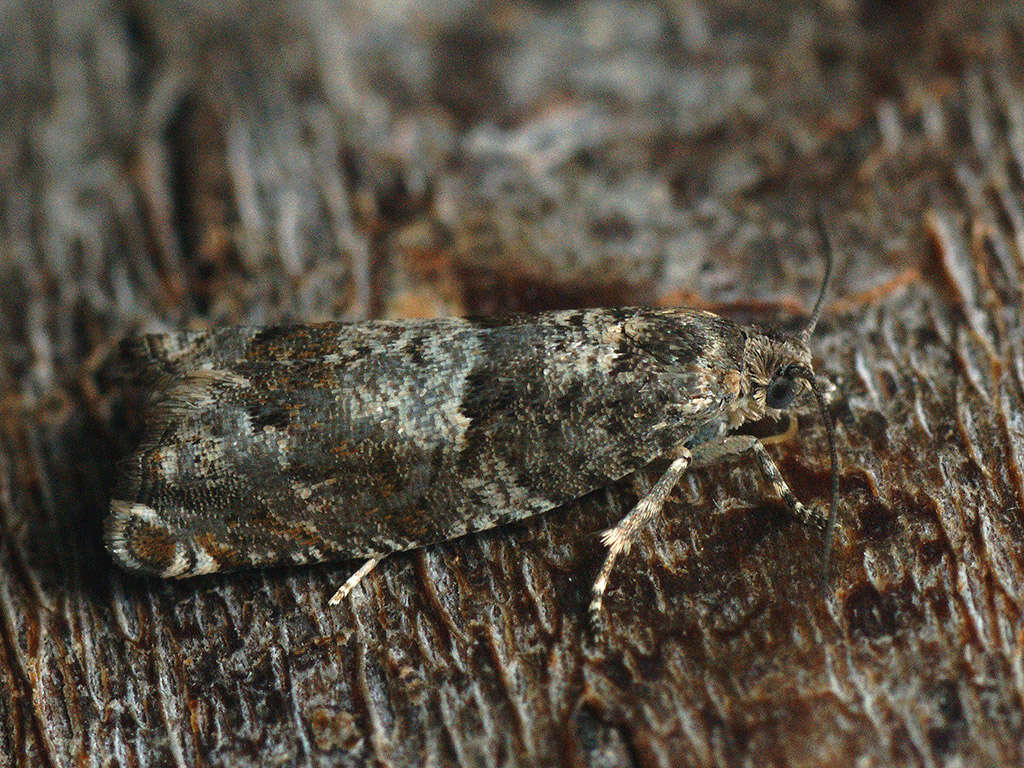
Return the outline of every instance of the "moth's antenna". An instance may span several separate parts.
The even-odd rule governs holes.
[[[838,475],[838,455],[836,446],[835,427],[822,394],[816,385],[812,371],[808,368],[801,367],[795,375],[807,381],[817,403],[819,413],[825,425],[829,445],[831,472],[832,477],[830,507],[825,530],[825,541],[822,576],[823,583],[827,583],[827,578],[836,518],[839,480]],[[826,266],[821,288],[811,315],[801,334],[801,341],[806,345],[819,319],[824,298],[830,281],[833,264],[833,248],[820,204],[816,204],[814,208],[815,224],[822,242]]]
[[[801,341],[807,343],[819,319],[824,298],[830,281],[833,262],[832,256],[833,252],[832,243],[826,227],[822,210],[819,204],[815,204],[815,223],[824,247],[824,255],[826,264],[825,272],[820,291],[810,318],[801,334]]]
[[[825,542],[822,572],[822,580],[823,584],[827,583],[828,572],[837,511],[837,503],[839,487],[838,464],[838,455],[836,446],[835,429],[832,419],[822,395],[815,383],[812,375],[805,375],[817,403],[820,415],[825,425],[829,445],[831,472],[832,477],[830,507],[825,532]]]
[[[827,582],[827,577],[837,510],[838,490],[839,483],[838,472],[838,455],[836,446],[835,429],[831,416],[824,398],[815,383],[813,372],[805,366],[795,366],[791,376],[806,380],[815,398],[820,415],[825,426],[829,446],[831,478],[832,476],[831,489],[830,509],[825,528],[825,547],[822,576],[823,583]]]

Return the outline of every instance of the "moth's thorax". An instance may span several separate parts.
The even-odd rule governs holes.
[[[789,365],[796,363],[811,370],[811,351],[801,337],[782,334],[754,326],[745,327],[746,338],[744,346],[741,376],[740,394],[729,409],[729,427],[736,427],[747,421],[756,421],[774,410],[766,404],[766,389],[776,375]],[[799,380],[800,391],[805,391],[809,386],[805,380]]]

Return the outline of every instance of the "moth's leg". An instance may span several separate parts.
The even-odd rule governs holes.
[[[799,501],[789,487],[762,441],[751,435],[734,435],[713,443],[700,444],[692,449],[693,461],[698,464],[707,463],[729,454],[752,452],[758,461],[763,473],[776,492],[783,500],[792,515],[803,524],[825,530],[828,520],[827,515],[806,506]]]
[[[700,466],[713,463],[727,456],[746,453],[754,450],[753,445],[761,443],[757,437],[750,435],[732,435],[717,440],[701,443],[690,448],[692,459],[694,466]]]
[[[801,503],[792,492],[771,456],[759,440],[755,440],[752,449],[766,477],[774,489],[783,500],[793,515],[802,523],[823,531],[827,528],[828,516]]]
[[[332,606],[339,604],[363,578],[368,574],[386,557],[383,555],[378,557],[373,557],[369,559],[354,573],[345,582],[328,601],[328,604]]]
[[[790,412],[786,412],[786,416],[788,420],[788,424],[786,430],[780,433],[760,438],[761,445],[766,445],[780,443],[789,440],[797,434],[798,430],[798,424],[797,417]]]
[[[588,609],[593,623],[596,627],[600,622],[600,614],[603,596],[615,561],[619,554],[629,550],[639,531],[660,512],[668,495],[690,463],[691,459],[690,453],[684,446],[655,485],[619,522],[615,527],[602,532],[602,541],[609,549],[604,564],[596,579],[592,589],[592,598]]]

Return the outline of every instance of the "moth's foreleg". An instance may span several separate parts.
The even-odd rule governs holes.
[[[828,521],[828,516],[819,511],[806,506],[799,501],[789,487],[771,456],[759,440],[755,439],[752,448],[755,456],[758,460],[763,472],[773,488],[783,500],[791,513],[802,523],[825,531]]]
[[[385,555],[370,558],[354,573],[345,582],[328,601],[328,604],[332,606],[339,604],[364,577],[368,574],[384,559]]]
[[[640,530],[654,518],[662,509],[667,497],[689,465],[691,460],[690,452],[685,448],[681,448],[677,457],[672,462],[664,474],[650,490],[619,522],[615,527],[602,532],[602,541],[609,549],[605,561],[592,589],[592,597],[589,608],[592,623],[596,626],[600,623],[600,614],[603,596],[615,561],[620,553],[628,552]]]
[[[729,454],[752,452],[756,458],[766,478],[776,492],[783,500],[792,515],[802,523],[823,530],[827,527],[828,516],[801,503],[796,497],[786,482],[772,457],[759,439],[749,435],[734,435],[713,443],[705,443],[692,448],[693,460],[698,464],[710,462]]]
[[[798,432],[799,427],[797,417],[792,413],[786,412],[787,423],[787,427],[783,432],[759,438],[762,445],[776,444],[787,441],[793,438]]]

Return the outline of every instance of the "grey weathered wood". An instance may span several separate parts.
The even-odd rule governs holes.
[[[372,4],[114,3],[8,3],[0,29],[0,765],[22,765],[865,765],[1018,765],[1024,762],[1024,512],[1024,86],[1019,51],[1024,25],[1019,3],[793,5],[594,2],[557,9],[530,4]],[[821,270],[809,217],[812,200],[823,203],[839,252],[836,286],[816,340],[819,370],[834,381],[841,461],[841,523],[828,592],[817,589],[821,538],[789,520],[748,461],[738,460],[690,474],[659,527],[617,569],[606,597],[609,634],[595,642],[583,634],[589,586],[602,561],[597,537],[635,498],[628,482],[532,522],[388,560],[336,611],[325,600],[356,564],[242,574],[174,584],[127,577],[110,565],[98,533],[117,458],[131,440],[118,391],[101,362],[116,337],[140,329],[388,314],[434,314],[625,302],[704,304],[739,317],[784,318],[809,306]],[[805,406],[798,440],[772,449],[801,499],[824,504],[828,477],[823,428]]]

